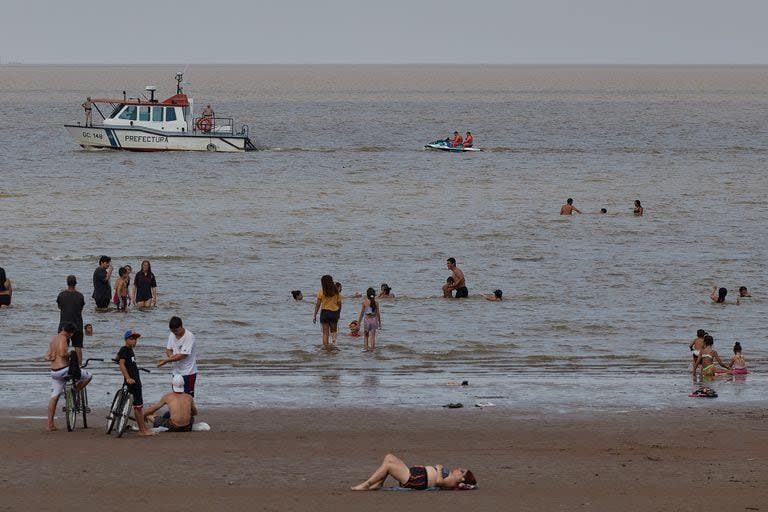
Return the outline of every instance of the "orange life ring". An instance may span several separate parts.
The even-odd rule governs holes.
[[[211,131],[212,125],[212,120],[208,117],[199,117],[196,123],[196,127],[201,131],[206,133]]]

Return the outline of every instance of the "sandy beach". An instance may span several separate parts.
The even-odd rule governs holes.
[[[767,414],[737,407],[725,408],[715,402],[705,407],[697,403],[685,409],[576,416],[520,417],[519,413],[501,408],[417,409],[207,410],[197,419],[211,423],[212,431],[181,434],[164,433],[146,440],[130,433],[122,439],[104,435],[100,410],[92,414],[93,428],[67,433],[59,416],[60,431],[47,434],[40,410],[5,410],[0,425],[3,462],[0,477],[0,510],[114,510],[139,504],[167,510],[193,510],[346,511],[433,510],[448,511],[499,510],[692,511],[710,507],[726,510],[768,510]],[[386,452],[393,452],[409,463],[468,467],[476,473],[480,489],[472,491],[410,492],[352,492],[347,489],[370,475]]]

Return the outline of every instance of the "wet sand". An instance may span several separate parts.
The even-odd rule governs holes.
[[[603,413],[593,416],[521,417],[519,412],[501,408],[417,409],[207,410],[198,419],[213,426],[210,432],[163,434],[147,439],[129,433],[122,439],[104,435],[100,410],[92,413],[93,428],[67,433],[61,417],[57,418],[58,432],[46,433],[44,420],[19,416],[42,416],[45,410],[4,410],[0,422],[0,452],[4,458],[0,471],[0,510],[114,510],[149,504],[156,510],[379,511],[403,510],[476,511],[497,510],[694,511],[710,508],[725,510],[768,510],[768,414],[739,407],[725,407],[713,400],[707,407],[698,402],[689,408],[654,412]],[[377,466],[385,452],[393,452],[408,463],[471,467],[479,481],[478,491],[428,492],[351,492],[349,487],[365,479]]]

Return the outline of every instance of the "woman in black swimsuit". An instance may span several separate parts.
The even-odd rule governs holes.
[[[476,489],[477,482],[471,471],[464,469],[445,470],[442,465],[438,464],[434,466],[414,466],[409,468],[403,461],[391,454],[387,454],[379,467],[366,481],[351,488],[351,490],[362,491],[369,491],[376,490],[382,487],[387,477],[391,476],[398,481],[401,487],[418,490],[422,490],[432,487],[436,487],[444,489]]]

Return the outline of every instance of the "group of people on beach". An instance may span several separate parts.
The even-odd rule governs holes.
[[[743,375],[748,373],[746,362],[743,356],[741,342],[735,342],[733,349],[734,354],[729,363],[724,363],[721,359],[718,353],[714,348],[714,338],[703,329],[699,329],[696,334],[696,338],[689,344],[689,348],[692,353],[693,363],[692,370],[694,381],[698,374],[702,377],[713,377],[719,375]]]
[[[338,329],[342,306],[342,283],[334,281],[332,275],[322,275],[321,280],[321,287],[317,293],[313,315],[313,323],[317,323],[318,313],[322,330],[322,347],[327,350],[337,347]],[[380,306],[376,299],[391,299],[395,297],[390,286],[383,282],[378,293],[372,286],[367,289],[364,297],[359,293],[355,293],[352,297],[363,299],[357,320],[349,321],[349,335],[353,337],[359,337],[362,325],[364,341],[363,351],[376,350],[376,333],[382,326]],[[446,261],[447,268],[452,272],[442,287],[442,297],[452,299],[465,298],[470,297],[463,271],[457,266],[455,258],[449,257]],[[481,296],[487,300],[496,302],[502,301],[503,294],[502,290],[498,289],[491,294]],[[301,290],[292,290],[291,295],[295,301],[303,301],[304,297]]]
[[[728,293],[727,288],[723,287],[718,287],[715,285],[713,285],[710,294],[710,298],[714,303],[723,304],[727,304],[726,297]],[[735,304],[741,304],[742,299],[753,297],[746,286],[740,286],[739,289],[739,293],[736,298]]]
[[[562,205],[560,211],[560,215],[564,215],[568,216],[573,215],[574,212],[578,214],[582,214],[583,212],[574,206],[572,198],[568,198],[565,204]],[[633,213],[634,216],[644,216],[644,208],[642,205],[640,200],[635,200],[634,204]],[[607,214],[607,209],[602,207],[599,212],[601,214]]]
[[[133,397],[134,416],[141,435],[152,435],[144,420],[148,418],[154,426],[174,431],[187,431],[191,429],[196,409],[193,399],[197,374],[196,340],[194,334],[184,327],[180,317],[174,315],[169,322],[169,335],[164,357],[157,361],[157,368],[172,363],[174,373],[171,382],[172,390],[146,411],[143,410],[143,397],[139,369],[136,363],[134,349],[141,334],[131,329],[123,334],[123,345],[113,359],[118,365],[127,388]],[[52,388],[48,406],[48,431],[56,430],[54,419],[57,404],[67,379],[77,374],[77,385],[80,390],[92,382],[92,374],[85,369],[83,363],[84,335],[93,335],[93,324],[83,324],[82,312],[85,305],[85,298],[77,289],[77,279],[75,275],[68,275],[66,280],[67,288],[58,294],[56,302],[60,312],[59,326],[46,351],[45,360],[49,362]],[[151,307],[157,304],[157,285],[148,260],[144,260],[134,280],[134,292],[129,294],[131,267],[127,265],[120,267],[113,298],[110,281],[113,269],[110,256],[101,256],[93,277],[93,297],[98,312],[109,311],[110,296],[120,312],[132,303],[139,307]],[[166,405],[169,411],[159,417],[153,417],[156,412]]]
[[[92,297],[96,303],[96,307],[102,309],[109,307],[110,301],[114,303],[118,311],[126,311],[128,306],[132,304],[139,308],[153,307],[157,305],[157,282],[151,268],[151,263],[146,259],[142,261],[140,271],[134,276],[132,290],[131,287],[131,279],[132,269],[131,265],[124,265],[118,269],[118,276],[115,281],[114,296],[112,292],[111,279],[113,272],[113,267],[109,256],[104,255],[100,257],[98,266],[93,275],[93,285],[94,289]]]

